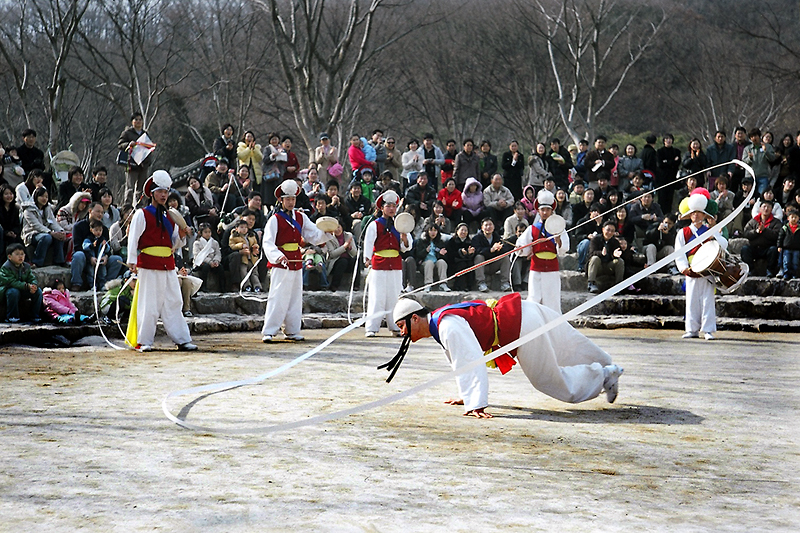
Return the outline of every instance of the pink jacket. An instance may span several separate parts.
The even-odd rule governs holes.
[[[69,290],[65,289],[63,292],[46,287],[43,291],[43,304],[45,311],[50,318],[54,320],[61,315],[68,314],[73,315],[78,312],[76,306],[71,302]]]

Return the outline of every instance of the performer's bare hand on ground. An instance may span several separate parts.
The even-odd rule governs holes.
[[[484,408],[479,408],[467,412],[462,416],[469,416],[477,418],[493,418],[493,415],[489,414],[490,413],[485,412]]]
[[[463,399],[449,399],[444,401],[444,403],[448,405],[464,405],[464,403]]]

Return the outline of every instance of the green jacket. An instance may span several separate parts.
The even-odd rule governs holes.
[[[29,284],[38,284],[35,276],[32,270],[28,264],[23,263],[20,268],[16,268],[8,259],[0,269],[0,298],[4,298],[7,288],[15,288],[21,291],[28,291]]]

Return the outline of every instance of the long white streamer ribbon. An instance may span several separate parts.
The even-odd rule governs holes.
[[[755,191],[754,187],[740,205],[724,219],[709,230],[645,269],[613,286],[556,319],[541,326],[535,330],[475,361],[408,389],[386,397],[349,408],[293,422],[268,426],[249,427],[230,429],[197,425],[178,418],[171,413],[167,404],[171,398],[193,394],[205,393],[210,394],[262,382],[283,372],[316,354],[342,336],[363,324],[368,316],[341,330],[313,349],[290,362],[265,374],[249,379],[212,384],[170,392],[162,402],[162,409],[167,418],[182,427],[200,432],[232,435],[245,434],[270,434],[310,426],[363,412],[390,404],[423,391],[471,370],[515,349],[522,345],[572,319],[631,285],[659,270],[683,254],[719,233],[747,206]],[[731,161],[744,168],[749,175],[754,176],[753,168],[739,160]]]

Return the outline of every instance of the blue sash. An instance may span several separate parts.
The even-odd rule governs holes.
[[[289,223],[294,226],[294,227],[302,236],[302,229],[299,223],[295,218],[291,217],[284,211],[279,210],[275,213],[281,217]]]
[[[429,329],[431,334],[438,344],[442,345],[440,338],[438,325],[441,319],[441,315],[444,311],[454,309],[465,309],[487,304],[480,302],[463,302],[454,304],[447,305],[439,309],[433,313],[429,322]]]
[[[174,226],[170,217],[165,213],[163,214],[162,221],[163,226],[167,231],[171,238],[174,230]],[[144,209],[151,213],[157,221],[158,216],[156,206],[150,205],[144,208]]]
[[[393,224],[390,229],[389,227],[388,220],[384,217],[382,216],[376,219],[376,220],[380,222],[395,236],[399,243],[400,241],[401,243],[401,238],[399,232],[395,229]]]

